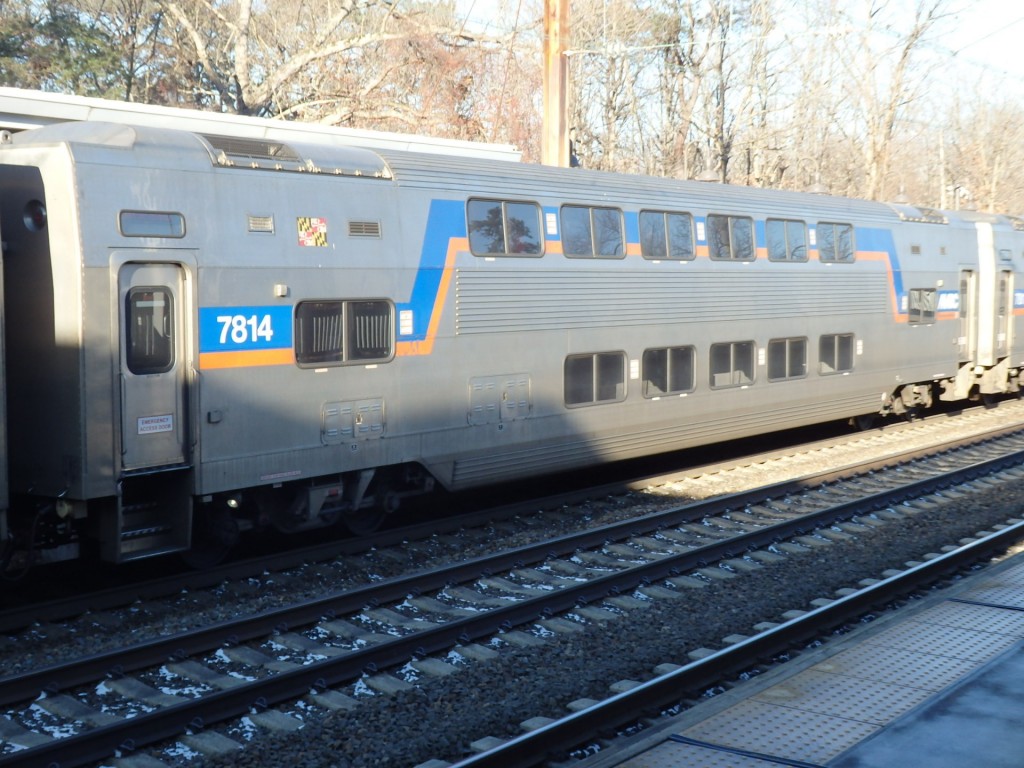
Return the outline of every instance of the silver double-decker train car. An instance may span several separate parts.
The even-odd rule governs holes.
[[[1024,356],[1024,291],[1016,291],[1024,257],[1024,227],[1014,218],[967,212],[946,212],[823,196],[545,167],[488,159],[286,142],[83,121],[24,131],[0,145],[0,229],[3,233],[11,506],[3,520],[8,552],[50,561],[92,552],[115,563],[179,550],[201,560],[225,549],[240,528],[269,525],[288,532],[340,524],[366,531],[405,496],[439,487],[462,489],[831,420],[914,413],[935,403],[1018,391]]]

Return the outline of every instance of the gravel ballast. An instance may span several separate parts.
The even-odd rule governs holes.
[[[617,619],[589,626],[586,631],[554,635],[538,648],[506,647],[490,662],[472,662],[455,675],[428,680],[413,690],[363,700],[356,710],[310,719],[299,735],[261,737],[230,757],[204,760],[203,765],[220,768],[290,764],[306,768],[409,767],[433,758],[455,761],[467,753],[470,742],[488,736],[508,738],[519,734],[519,723],[536,716],[561,717],[570,702],[583,698],[603,699],[609,695],[608,685],[618,680],[649,680],[656,665],[667,662],[686,663],[688,651],[703,647],[720,647],[722,638],[732,634],[750,634],[755,623],[778,620],[786,610],[808,608],[811,601],[880,574],[1010,518],[1024,506],[1024,494],[1019,487],[1008,486],[916,511],[904,508],[899,518],[852,539],[793,555],[744,575],[687,590],[682,599],[652,601],[645,607],[623,612]]]

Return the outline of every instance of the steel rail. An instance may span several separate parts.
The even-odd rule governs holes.
[[[946,475],[918,480],[902,487],[878,493],[755,530],[738,540],[728,540],[612,573],[544,595],[414,633],[387,644],[320,661],[227,690],[206,694],[196,700],[165,708],[0,757],[0,766],[27,766],[57,762],[66,768],[102,759],[128,744],[152,744],[206,724],[241,716],[254,709],[302,697],[305,693],[352,681],[366,671],[402,664],[410,658],[436,652],[529,622],[699,566],[716,558],[733,556],[738,549],[762,547],[783,538],[842,520],[892,505],[906,499],[929,495],[957,483],[963,483],[1024,463],[1024,450],[961,468]],[[413,584],[412,577],[382,587],[397,600],[405,596]],[[618,524],[586,534],[598,543],[606,540],[598,534],[612,528],[631,535],[629,524]],[[442,571],[450,580],[452,572],[463,571],[472,579],[474,562]],[[525,548],[545,559],[551,550],[551,541],[539,546]],[[188,642],[186,636],[163,641],[163,651]],[[437,573],[420,574],[442,587],[448,581]],[[739,647],[749,649],[764,641],[759,635]],[[501,555],[501,562],[515,566],[511,560],[520,550]],[[324,614],[321,606],[314,610],[307,604],[315,619]],[[480,765],[526,765],[526,763],[480,763]],[[726,498],[700,504],[722,505]],[[841,604],[853,604],[854,599],[844,599]],[[73,677],[73,665],[64,672]],[[109,657],[125,657],[123,651]],[[582,722],[569,717],[570,724]]]
[[[224,581],[252,577],[266,572],[284,570],[315,562],[362,553],[370,549],[396,546],[405,541],[425,538],[438,533],[452,532],[542,509],[554,508],[592,498],[641,490],[653,484],[673,482],[699,474],[713,473],[736,465],[736,460],[643,478],[636,478],[480,511],[470,512],[379,532],[370,537],[337,540],[269,555],[265,554],[196,572],[185,571],[132,584],[109,587],[89,593],[8,608],[0,611],[0,633],[5,633],[40,622],[59,621],[91,611],[99,611],[174,594],[184,589],[194,590],[208,588]],[[940,454],[952,448],[948,445],[909,450],[868,464],[857,464],[835,470],[831,475],[845,478],[857,473],[869,472],[896,463],[916,460],[923,456]],[[1024,424],[1012,424],[987,430],[969,439],[974,445],[1024,430]],[[746,457],[743,463],[760,463],[793,453],[791,448]],[[800,450],[808,453],[837,445],[837,440],[832,438],[800,446]],[[810,475],[799,480],[806,482],[830,482]],[[939,414],[927,420],[943,420],[951,417]],[[965,440],[953,441],[952,446],[964,446]],[[888,428],[902,429],[906,424]]]
[[[451,768],[532,768],[569,751],[566,746],[585,744],[600,736],[638,721],[638,713],[656,712],[682,701],[688,693],[696,692],[762,660],[770,658],[847,621],[976,561],[994,550],[1024,537],[1024,522],[1020,522],[846,596],[719,651],[564,718],[555,721],[480,754],[458,761]]]
[[[423,594],[446,586],[568,555],[576,551],[729,512],[795,494],[842,479],[849,479],[890,464],[875,460],[855,473],[848,467],[684,505],[644,516],[468,560],[438,569],[416,573],[270,611],[142,643],[61,664],[0,678],[0,706],[7,706],[34,698],[42,692],[57,692],[110,676],[117,676],[165,661],[207,652],[226,645],[234,645],[336,616],[356,612],[365,607],[399,601],[412,594]],[[823,525],[816,514],[806,514],[794,520],[760,528],[748,537],[735,537],[657,561],[672,565],[663,572],[669,575],[702,566],[706,562],[729,557]],[[862,513],[896,497],[885,490],[840,507],[847,518]],[[925,493],[931,478],[906,486],[906,497]],[[974,466],[982,467],[1007,459],[1003,456]],[[900,454],[897,465],[910,460],[907,454]]]

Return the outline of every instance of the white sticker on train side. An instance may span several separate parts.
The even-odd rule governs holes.
[[[401,310],[399,313],[399,335],[405,336],[413,334],[414,330],[414,318],[412,310]]]
[[[139,417],[137,420],[137,431],[138,435],[168,432],[173,431],[173,414],[167,414],[166,415]]]
[[[546,230],[546,234],[549,236],[554,237],[558,235],[557,220],[557,215],[553,212],[548,212],[545,214]]]

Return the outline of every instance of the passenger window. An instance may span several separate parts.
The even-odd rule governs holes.
[[[694,259],[692,218],[690,214],[655,211],[642,211],[639,215],[641,250],[643,257],[647,259],[664,259],[685,260]]]
[[[564,364],[564,398],[566,406],[578,406],[621,401],[625,399],[625,355],[620,352],[604,352],[595,354],[574,355],[567,357]]]
[[[852,263],[855,259],[852,225],[847,224],[827,223],[819,222],[816,227],[816,236],[820,262],[845,263]]]
[[[301,365],[341,363],[343,359],[342,333],[344,312],[344,301],[303,301],[296,306],[295,333],[296,361]]]
[[[806,226],[803,221],[793,220],[767,219],[766,224],[766,236],[768,256],[770,261],[787,261],[802,262],[807,260],[807,241]]]
[[[692,392],[695,388],[695,349],[691,346],[649,349],[643,352],[643,394],[647,399],[668,395]]]
[[[382,300],[356,301],[329,300],[325,301],[304,301],[297,304],[295,314],[295,346],[296,362],[301,366],[325,366],[352,363],[383,362],[392,358],[394,346],[394,312],[390,302]]]
[[[616,208],[604,208],[567,205],[561,208],[561,235],[564,254],[569,257],[602,258],[622,258],[625,254],[624,238],[622,224],[622,212]]]
[[[392,316],[391,305],[385,301],[348,301],[346,305],[346,360],[357,362],[389,359],[392,354]]]
[[[185,237],[185,220],[183,214],[171,212],[139,211],[126,211],[119,212],[119,227],[122,235],[126,237],[148,237],[181,238]]]
[[[753,261],[755,256],[752,218],[710,214],[706,218],[707,239],[710,257],[714,260]]]
[[[502,215],[502,208],[500,202],[494,201],[471,200],[468,204],[468,215],[469,223],[468,230],[471,252],[477,255],[505,254],[504,225]]]
[[[853,370],[854,349],[854,334],[833,334],[820,336],[819,353],[819,372],[823,375],[827,375],[848,372]]]
[[[139,287],[130,289],[126,298],[126,363],[130,372],[137,375],[163,374],[173,368],[175,358],[173,332],[173,296],[166,287]]]
[[[541,255],[543,250],[541,235],[541,209],[536,203],[489,200],[470,200],[467,207],[470,249],[475,255],[492,256],[510,256]]]
[[[717,389],[746,386],[754,382],[755,376],[755,346],[753,341],[712,344],[710,352],[710,383],[712,388]]]
[[[597,248],[594,255],[600,257],[619,257],[624,256],[624,240],[622,226],[622,214],[618,209],[608,208],[592,208],[592,214],[593,224]]]
[[[803,378],[807,372],[807,338],[787,338],[769,341],[767,351],[767,371],[768,381],[772,382]]]
[[[910,289],[908,296],[908,324],[927,324],[934,323],[936,315],[937,299],[937,289]]]

